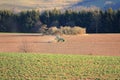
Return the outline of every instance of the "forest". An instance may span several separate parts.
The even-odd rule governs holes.
[[[81,27],[86,28],[87,33],[120,33],[120,10],[112,10],[112,8],[107,9],[109,10],[104,11],[100,10],[92,11],[74,11],[70,10],[62,11],[56,9],[48,11],[41,12],[36,10],[26,11],[22,11],[18,13],[13,12],[15,11],[5,10],[0,10],[0,32],[11,32],[28,33],[35,33],[39,32],[40,28],[45,26],[47,28],[53,27],[53,26],[58,28],[68,26],[72,27],[77,26]]]

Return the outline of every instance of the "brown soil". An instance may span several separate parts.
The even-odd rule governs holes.
[[[116,56],[120,56],[120,34],[95,34],[81,35],[67,36],[69,35],[63,36],[62,36],[65,40],[65,42],[57,42],[53,39],[55,39],[55,36],[42,36],[38,34],[0,34],[0,52],[28,52],[41,53],[64,54],[71,54],[94,55],[99,55]]]

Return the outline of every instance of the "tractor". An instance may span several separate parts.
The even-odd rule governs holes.
[[[58,41],[56,42],[64,42],[65,40],[65,39],[61,37],[58,35],[57,35],[55,39],[56,40]]]

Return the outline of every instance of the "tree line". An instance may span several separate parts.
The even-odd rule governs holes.
[[[54,10],[41,12],[33,10],[29,11],[22,11],[18,13],[14,13],[13,11],[5,10],[0,10],[0,32],[21,32],[28,33],[35,32],[39,32],[40,28],[45,26],[45,27],[49,28],[54,26],[58,28],[66,26],[74,27],[75,26],[79,26],[87,29],[87,33],[120,33],[120,10],[112,10],[110,7],[108,10],[104,11],[101,10],[97,11],[74,11],[70,10],[62,11],[55,9]]]

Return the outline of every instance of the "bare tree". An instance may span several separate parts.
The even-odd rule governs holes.
[[[25,40],[24,39],[21,43],[20,48],[20,52],[26,53],[29,52],[28,46],[28,42]]]

